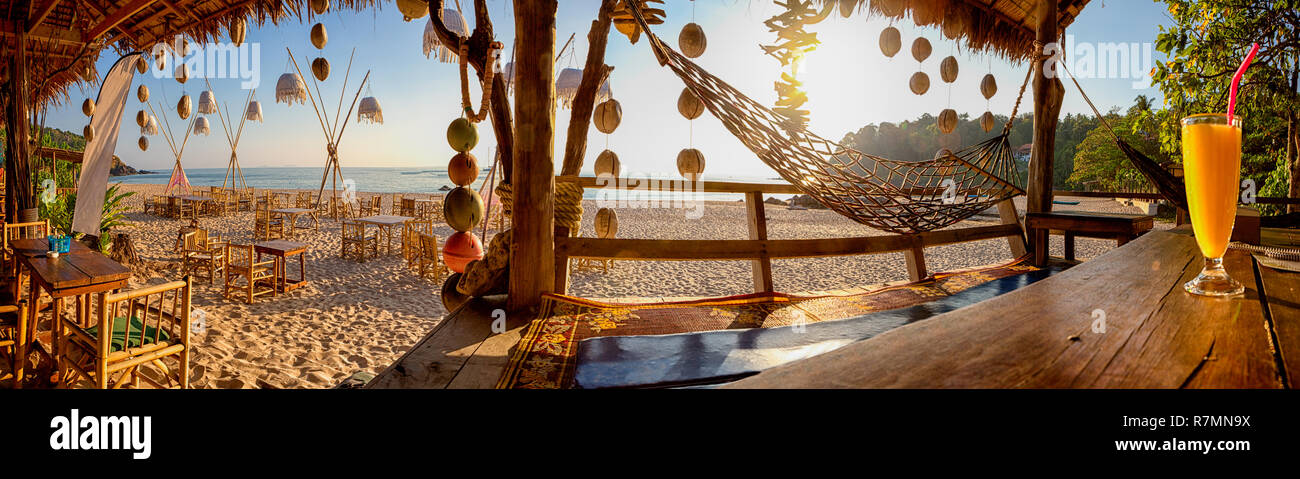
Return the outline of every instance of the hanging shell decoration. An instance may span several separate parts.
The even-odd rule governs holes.
[[[310,34],[311,43],[318,49],[323,49],[329,39],[325,28],[322,23],[316,23],[311,29]]]
[[[175,74],[175,78],[179,83],[183,84],[187,81],[188,77],[188,67],[184,64],[180,64],[177,68]]]
[[[146,73],[148,69],[147,62],[142,55],[138,57],[135,65],[138,73],[142,74]]]
[[[188,119],[192,111],[192,104],[190,95],[184,94],[179,100],[177,106],[177,112],[182,119]]]
[[[594,218],[594,227],[599,238],[606,239],[615,237],[618,229],[618,221],[616,213],[612,208],[600,208]]]
[[[954,56],[948,56],[941,62],[940,67],[941,79],[946,83],[951,83],[955,82],[958,76],[959,68],[957,60]]]
[[[301,76],[295,73],[285,73],[280,76],[277,82],[276,91],[276,103],[284,103],[291,106],[295,102],[305,104],[307,101],[307,91],[305,83]]]
[[[608,175],[614,177],[618,177],[621,169],[621,165],[619,160],[617,154],[610,150],[604,150],[598,156],[594,164],[594,172],[597,177]]]
[[[617,100],[611,99],[598,104],[593,113],[593,121],[597,129],[601,132],[607,134],[613,133],[621,123],[621,106]]]
[[[138,126],[143,127],[147,124],[149,117],[147,113],[143,110],[138,110],[136,117],[136,122]]]
[[[934,2],[922,2],[912,2],[912,18],[916,26],[925,26],[933,24],[939,20],[939,12],[935,10]]]
[[[137,97],[139,101],[143,103],[148,101],[150,93],[148,87],[145,85],[140,85],[137,89]]]
[[[201,116],[195,119],[193,130],[194,135],[209,135],[211,131],[209,121],[204,117]]]
[[[359,123],[363,121],[370,123],[374,123],[383,124],[383,116],[382,109],[377,99],[372,96],[368,96],[361,99],[358,110],[358,115],[357,120]]]
[[[424,32],[422,50],[427,59],[436,51],[438,61],[445,63],[453,63],[457,62],[458,51],[442,44],[437,34],[431,17],[427,23]],[[463,17],[456,9],[443,9],[441,17],[448,30],[461,37],[468,37],[468,27]]]
[[[909,85],[912,92],[917,95],[924,95],[928,90],[930,86],[930,80],[927,74],[923,72],[917,72],[910,78]]]
[[[626,2],[635,1],[643,17],[648,25],[658,25],[664,23],[665,11],[658,8],[650,8],[648,4],[652,3],[663,4],[663,0],[620,0],[612,13],[611,18],[616,29],[627,37],[632,44],[636,44],[642,32],[628,7]]]
[[[325,13],[329,9],[330,5],[330,0],[310,0],[309,4],[311,9],[315,14],[320,15]]]
[[[915,40],[912,45],[911,50],[913,57],[919,62],[924,62],[932,54],[932,45],[926,38],[921,37]]]
[[[318,57],[313,60],[311,67],[313,74],[317,80],[324,81],[328,78],[330,71],[330,64],[324,57]]]
[[[676,163],[680,174],[687,179],[696,179],[703,173],[705,166],[705,160],[701,152],[697,149],[692,148],[682,149],[677,158]]]
[[[209,90],[201,92],[197,108],[198,113],[206,115],[216,113],[217,108],[214,91]]]
[[[138,141],[139,148],[143,151],[147,151],[149,145],[149,141],[145,136],[141,136]]]
[[[82,111],[85,116],[89,117],[93,116],[95,108],[95,104],[93,100],[88,98],[83,101],[82,107]]]
[[[945,134],[952,133],[955,129],[957,125],[958,119],[957,113],[952,109],[944,109],[938,117],[937,122],[938,129]]]
[[[986,111],[981,117],[980,124],[984,132],[990,132],[994,129],[996,125],[996,121],[994,115],[990,112]]]
[[[850,18],[856,8],[860,3],[864,3],[866,0],[840,0],[839,5],[840,14],[841,14],[843,18]]]
[[[246,35],[246,20],[242,17],[238,17],[231,21],[228,27],[228,34],[231,41],[236,47],[241,46],[245,39]]]
[[[683,54],[689,58],[698,58],[704,53],[707,47],[707,38],[701,26],[693,22],[685,25],[682,29],[679,35],[678,44]]]
[[[246,109],[245,116],[245,120],[262,122],[263,120],[261,104],[256,100],[251,100]]]
[[[873,4],[877,5],[885,16],[892,17],[901,17],[904,13],[904,8],[906,4],[906,0],[873,0]]]
[[[944,36],[951,40],[957,40],[966,29],[965,22],[965,18],[959,10],[955,8],[948,8],[945,13],[941,30]]]
[[[88,124],[83,128],[83,136],[86,142],[91,142],[94,138],[94,130],[92,125]]]
[[[164,48],[155,48],[153,52],[153,56],[155,60],[155,65],[160,72],[165,71],[168,54],[168,50],[163,43]]]
[[[706,108],[702,101],[687,88],[683,88],[682,92],[679,96],[677,107],[680,114],[688,120],[693,120],[701,116],[704,112]]]
[[[452,158],[448,165],[448,178],[455,184],[459,186],[468,186],[476,180],[480,172],[476,158],[471,154],[467,152],[460,152]]]
[[[996,94],[998,89],[995,77],[991,74],[986,74],[982,80],[980,86],[980,90],[982,94],[986,99],[990,99]]]
[[[159,134],[159,128],[158,123],[155,117],[149,116],[145,124],[141,129],[141,135],[155,135]]]
[[[572,103],[582,79],[583,73],[582,69],[570,68],[565,68],[560,73],[556,81],[555,86],[557,98],[560,102],[563,108],[571,108]]]
[[[429,14],[429,5],[427,1],[423,0],[396,0],[397,7],[403,15],[403,20],[408,22],[414,19],[422,18]]]
[[[879,41],[881,51],[886,57],[893,58],[901,49],[901,34],[899,30],[893,27],[887,27],[881,33]]]

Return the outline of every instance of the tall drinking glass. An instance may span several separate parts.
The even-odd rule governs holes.
[[[1189,212],[1197,242],[1205,259],[1205,266],[1197,278],[1185,284],[1186,291],[1194,294],[1212,296],[1227,296],[1241,293],[1245,290],[1240,283],[1230,278],[1223,266],[1223,260],[1234,225],[1239,185],[1242,134],[1240,117],[1234,117],[1230,123],[1226,114],[1200,114],[1181,119],[1183,165]]]

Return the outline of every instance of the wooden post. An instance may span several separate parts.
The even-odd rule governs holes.
[[[13,21],[15,45],[8,63],[9,80],[6,93],[8,97],[5,120],[7,132],[5,163],[6,201],[6,218],[8,222],[14,222],[18,220],[19,211],[34,207],[34,197],[32,191],[30,172],[30,156],[28,106],[28,77],[26,44],[27,40],[26,28],[22,20]]]
[[[914,282],[919,281],[927,277],[928,273],[925,262],[924,255],[924,242],[918,235],[913,238],[911,249],[903,252],[905,257],[910,280]]]
[[[569,270],[570,256],[557,252],[555,259],[555,283],[553,291],[560,294],[567,294],[570,269]],[[570,236],[570,232],[568,228],[556,226],[555,231],[555,238],[565,238]]]
[[[768,240],[766,218],[762,192],[758,191],[745,192],[748,220],[749,240]],[[774,292],[770,258],[765,251],[760,254],[759,258],[752,260],[752,273],[755,292]]]
[[[517,39],[515,129],[512,188],[513,197],[512,220],[513,227],[507,309],[516,312],[531,312],[540,304],[541,294],[552,291],[555,284],[554,239],[554,165],[553,152],[555,132],[554,117],[555,101],[554,70],[557,0],[515,0],[515,20]]]
[[[585,155],[587,143],[587,136],[593,112],[596,93],[613,68],[603,63],[615,0],[603,0],[597,18],[593,23],[588,36],[589,50],[584,69],[584,74],[572,104],[572,114],[568,130],[561,175],[579,175]]]
[[[1025,256],[1027,254],[1027,250],[1024,232],[1024,226],[1021,222],[1013,200],[1009,199],[1002,202],[998,203],[999,214],[1002,224],[1015,224],[1021,227],[1021,234],[1007,237],[1009,248],[1013,257],[1018,258]]]
[[[1033,81],[1034,91],[1034,128],[1027,199],[1027,213],[1051,212],[1052,204],[1054,144],[1064,88],[1057,77],[1048,78],[1047,58],[1040,58],[1043,50],[1033,51],[1035,70]],[[1037,43],[1045,45],[1058,41],[1058,12],[1056,0],[1039,0],[1038,12]],[[1036,250],[1047,247],[1048,231],[1039,229],[1030,236],[1030,247]],[[1036,258],[1044,256],[1035,254]]]

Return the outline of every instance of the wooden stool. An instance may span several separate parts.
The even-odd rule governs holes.
[[[1087,212],[1065,212],[1029,213],[1026,217],[1026,228],[1030,234],[1034,248],[1034,264],[1040,266],[1046,264],[1047,256],[1047,240],[1049,234],[1062,234],[1064,238],[1065,260],[1074,260],[1075,253],[1074,242],[1075,237],[1115,239],[1119,247],[1153,228],[1154,222],[1153,216]]]

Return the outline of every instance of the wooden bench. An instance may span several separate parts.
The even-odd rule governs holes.
[[[1026,217],[1026,228],[1033,239],[1032,244],[1044,246],[1034,248],[1034,263],[1040,266],[1046,264],[1047,256],[1047,245],[1048,234],[1061,234],[1064,238],[1064,254],[1066,260],[1075,260],[1075,237],[1114,239],[1121,246],[1152,229],[1154,224],[1154,217],[1149,215],[1133,215],[1109,213],[1063,211],[1046,213],[1029,213]]]

